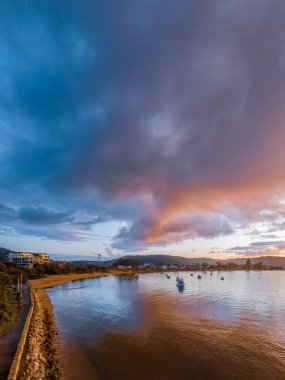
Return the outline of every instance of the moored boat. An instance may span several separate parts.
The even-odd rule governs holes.
[[[185,286],[184,280],[181,278],[177,277],[176,281],[177,287],[181,288]]]

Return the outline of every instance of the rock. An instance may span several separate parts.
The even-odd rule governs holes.
[[[40,359],[45,365],[47,362],[47,361],[42,355]]]
[[[49,379],[54,380],[62,378],[60,369],[58,367],[58,360],[55,343],[55,336],[59,333],[54,331],[54,325],[47,310],[43,308],[37,295],[34,292],[34,311],[30,325],[28,335],[27,345],[25,349],[23,368],[23,370],[20,374],[20,380],[47,380]]]
[[[39,368],[39,364],[36,360],[36,362],[34,362],[33,369],[35,371],[37,371]]]
[[[28,370],[31,371],[33,370],[33,366],[30,362],[27,366]]]

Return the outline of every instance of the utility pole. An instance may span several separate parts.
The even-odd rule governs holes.
[[[18,277],[17,284],[17,293],[16,297],[18,305],[18,308],[19,310],[22,302],[22,274],[21,272],[20,277]]]

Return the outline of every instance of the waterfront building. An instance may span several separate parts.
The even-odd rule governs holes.
[[[50,262],[50,259],[48,255],[44,253],[40,253],[22,252],[10,252],[9,255],[9,262],[15,263],[16,264],[22,267],[28,267],[32,268],[34,264],[38,263],[39,264],[45,264]]]
[[[45,264],[50,262],[50,257],[45,253],[37,253],[35,254],[34,254],[36,258],[36,262],[40,264]]]

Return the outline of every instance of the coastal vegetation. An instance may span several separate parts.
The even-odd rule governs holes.
[[[119,258],[114,264],[115,267],[121,266],[128,267],[134,267],[134,268],[139,266],[139,261],[135,259],[131,258]]]
[[[208,269],[229,270],[262,270],[266,269],[266,267],[263,262],[252,263],[250,259],[247,259],[245,263],[246,264],[237,264],[233,262],[223,263],[219,261],[216,262],[216,265],[207,265],[207,263],[202,264],[202,267]],[[277,269],[279,268],[275,268],[273,269]]]
[[[5,273],[15,278],[21,274],[22,274],[24,282],[28,279],[35,279],[53,275],[67,274],[74,273],[92,273],[98,271],[102,272],[107,270],[105,266],[94,265],[90,264],[76,264],[69,262],[58,262],[54,261],[47,264],[35,264],[32,268],[24,267],[20,267],[13,263],[5,262],[0,263],[0,272]]]
[[[14,302],[13,303],[12,288],[13,282],[15,281],[13,276],[6,273],[0,271],[0,327],[8,325],[13,323],[17,321],[18,317],[17,309]]]

